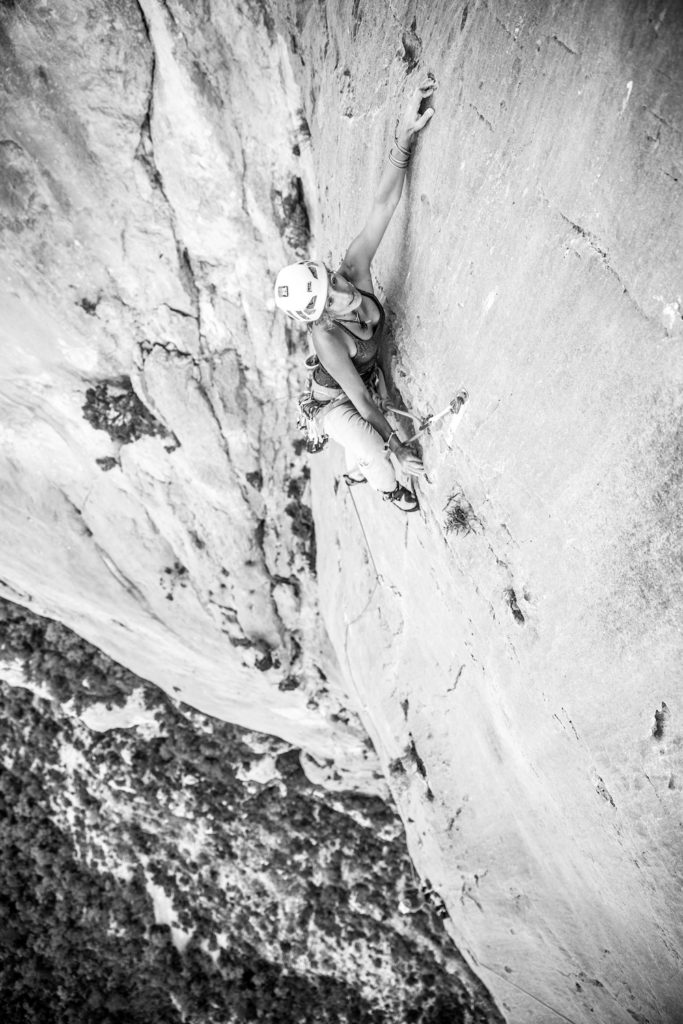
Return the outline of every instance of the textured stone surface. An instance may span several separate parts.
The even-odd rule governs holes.
[[[318,460],[313,475],[324,615],[396,794],[418,864],[430,866],[431,879],[449,907],[454,935],[513,1021],[680,1021],[681,975],[681,11],[662,4],[464,4],[419,6],[411,33],[397,47],[405,64],[412,52],[438,76],[435,113],[412,161],[406,200],[378,253],[377,282],[394,318],[393,380],[407,403],[420,412],[441,409],[462,385],[471,393],[461,420],[436,429],[423,447],[430,482],[421,486],[421,516],[405,523],[367,493],[334,488],[337,452]],[[356,41],[368,32],[375,52],[350,44],[341,14],[324,29],[311,15],[305,39],[325,242],[337,258],[366,205],[403,90],[401,63],[394,57],[400,32],[390,19],[366,5]],[[400,23],[409,23],[414,8],[392,5]]]
[[[285,46],[257,5],[174,5],[126,0],[75,5],[65,3],[5,6],[2,17],[3,82],[0,93],[2,373],[0,382],[2,510],[1,592],[65,622],[141,675],[208,713],[282,736],[308,751],[314,773],[346,780],[382,792],[374,758],[348,704],[317,610],[310,565],[315,553],[305,461],[297,453],[293,406],[297,340],[264,299],[264,284],[273,270],[307,243],[309,227],[301,198],[310,149]],[[82,414],[89,387],[105,384],[109,394],[129,381],[169,436],[113,436]]]
[[[369,790],[380,785],[351,703],[369,731],[405,822],[414,861],[447,902],[454,938],[513,1021],[677,1022],[681,1004],[680,720],[681,416],[681,15],[677,4],[608,0],[604,4],[519,2],[280,4],[99,3],[3,6],[1,274],[1,593],[58,617],[141,674],[205,711],[304,745],[329,783],[335,771]],[[471,398],[457,427],[447,422],[426,441],[422,515],[407,522],[368,494],[333,489],[340,458],[334,451],[316,460],[313,477],[320,601],[333,653],[315,607],[305,466],[292,444],[293,357],[304,348],[275,315],[263,281],[307,242],[302,189],[320,256],[337,259],[362,220],[402,96],[426,67],[439,77],[436,112],[412,162],[406,196],[377,257],[377,284],[391,315],[390,376],[407,403],[421,412],[440,408],[464,385]],[[82,415],[88,387],[106,381],[126,392],[127,378],[166,431],[120,445]]]

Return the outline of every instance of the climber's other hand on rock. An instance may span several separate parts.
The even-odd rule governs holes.
[[[413,137],[426,125],[433,115],[434,111],[430,105],[420,116],[419,110],[422,102],[432,95],[437,87],[434,75],[430,71],[421,81],[410,97],[404,114],[399,123],[397,131],[397,138],[400,143],[409,143]]]
[[[421,476],[425,474],[425,470],[422,461],[410,447],[402,446],[393,453],[401,468],[406,474],[411,475]]]

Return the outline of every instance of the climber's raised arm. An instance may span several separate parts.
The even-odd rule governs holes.
[[[377,387],[378,361],[386,317],[384,308],[374,292],[370,271],[371,262],[399,201],[415,135],[428,123],[433,113],[431,106],[420,115],[420,106],[437,88],[432,74],[428,74],[412,94],[403,115],[397,122],[393,145],[379,182],[366,224],[352,242],[338,271],[333,273],[322,261],[309,259],[284,267],[277,275],[273,292],[276,305],[295,321],[308,325],[314,352],[309,392],[303,395],[299,410],[315,428],[309,435],[312,451],[321,450],[321,430],[345,447],[348,458],[355,459],[362,479],[353,478],[355,483],[366,481],[389,502],[405,512],[414,512],[419,506],[417,495],[398,480],[390,454],[407,476],[425,473],[420,458],[399,437],[385,417],[373,388]]]
[[[361,287],[370,287],[370,265],[400,199],[406,172],[415,136],[429,122],[434,110],[430,107],[420,116],[419,109],[422,102],[434,92],[436,85],[433,75],[429,72],[412,94],[403,115],[397,123],[394,138],[394,144],[390,150],[366,223],[361,231],[351,243],[339,268],[339,273]]]

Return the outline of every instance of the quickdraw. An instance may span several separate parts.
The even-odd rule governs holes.
[[[465,389],[461,389],[446,407],[438,413],[434,413],[421,418],[413,413],[391,406],[385,401],[381,403],[382,410],[392,412],[397,415],[410,419],[419,426],[412,435],[405,440],[402,444],[409,445],[428,430],[437,421],[450,414],[457,415],[469,397],[468,393]]]
[[[380,398],[377,403],[383,412],[389,412],[410,419],[417,427],[413,434],[404,440],[402,445],[409,445],[430,429],[434,423],[450,414],[457,416],[469,397],[468,393],[465,389],[461,389],[446,407],[439,412],[420,417],[406,410],[402,410],[390,405],[387,398]],[[353,478],[360,471],[360,467],[355,465],[343,474],[346,483],[350,486],[361,481]],[[387,451],[387,457],[391,454]]]
[[[330,439],[318,421],[318,413],[329,403],[317,401],[313,396],[311,390],[312,381],[309,380],[309,389],[300,395],[298,401],[299,415],[297,421],[297,426],[304,434],[306,438],[306,450],[310,455],[322,451]]]

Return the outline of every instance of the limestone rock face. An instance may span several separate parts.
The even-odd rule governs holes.
[[[681,127],[681,11],[662,2],[390,4],[215,3],[60,1],[2,7],[0,422],[1,593],[59,619],[135,671],[205,712],[305,747],[312,776],[380,792],[380,762],[407,827],[413,859],[449,908],[453,937],[512,1021],[678,1021],[681,1004],[680,717],[681,609]],[[267,281],[315,237],[318,256],[338,259],[361,224],[406,91],[427,67],[438,76],[436,112],[413,157],[405,197],[376,258],[376,283],[394,329],[386,356],[391,387],[419,414],[445,407],[460,386],[471,396],[463,412],[425,439],[421,514],[406,520],[371,494],[334,487],[342,457],[332,449],[312,462],[312,494],[292,428],[304,343],[275,315]],[[380,757],[370,754],[358,714]]]
[[[334,761],[337,779],[381,791],[375,760],[347,700],[315,604],[312,573],[315,555],[306,466],[297,441],[294,408],[302,343],[275,314],[269,284],[276,268],[307,246],[310,227],[301,193],[310,162],[308,133],[285,45],[256,5],[219,7],[122,0],[75,5],[65,2],[3,8],[2,162],[2,353],[2,592],[66,623],[141,675],[206,713],[276,734],[306,749],[318,776]],[[139,409],[155,426],[143,430]]]
[[[451,913],[453,935],[513,1021],[679,1022],[683,1011],[681,845],[682,474],[681,469],[682,360],[681,193],[683,107],[680,6],[601,4],[421,4],[409,29],[408,5],[392,5],[404,31],[367,4],[353,43],[341,17],[308,26],[308,87],[317,100],[312,124],[318,181],[346,203],[341,216],[329,201],[320,233],[337,257],[362,216],[407,85],[400,74],[416,60],[438,77],[434,117],[415,148],[404,202],[377,253],[376,282],[395,323],[389,374],[408,406],[421,414],[442,409],[462,386],[470,396],[460,418],[442,421],[423,444],[428,481],[419,486],[422,513],[407,522],[360,488],[333,490],[339,453],[316,460],[313,478],[321,599],[328,625],[401,809],[416,862],[425,865]],[[343,110],[336,135],[326,131],[333,112]],[[358,40],[373,37],[373,60]]]

